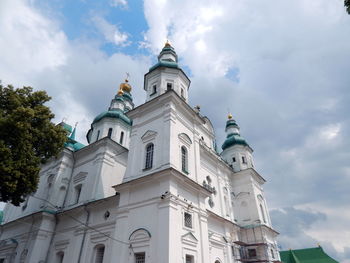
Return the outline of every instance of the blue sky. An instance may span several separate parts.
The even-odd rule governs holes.
[[[196,1],[160,0],[130,1],[125,0],[85,1],[3,0],[0,4],[0,78],[4,84],[10,83],[16,86],[30,85],[37,89],[45,89],[53,98],[50,105],[55,113],[57,122],[65,118],[71,123],[78,122],[79,139],[86,144],[85,135],[94,117],[106,108],[127,71],[131,74],[130,82],[136,106],[144,102],[143,76],[156,60],[156,56],[168,37],[179,56],[181,65],[191,78],[190,105],[201,105],[202,112],[213,121],[219,147],[224,139],[224,127],[228,109],[240,125],[242,134],[253,148],[257,169],[267,180],[265,191],[275,228],[280,232],[279,243],[284,249],[316,246],[318,242],[331,254],[344,263],[350,263],[350,232],[348,225],[350,218],[350,194],[348,190],[350,183],[350,140],[347,136],[350,132],[350,91],[350,16],[345,13],[342,0],[249,0]]]

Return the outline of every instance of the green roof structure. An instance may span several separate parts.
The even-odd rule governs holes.
[[[292,250],[280,251],[281,261],[284,263],[337,263],[339,262],[335,260],[326,254],[323,250],[321,246],[317,246],[319,247],[302,249]]]

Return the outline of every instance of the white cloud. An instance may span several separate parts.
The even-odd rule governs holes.
[[[13,0],[15,1],[0,1],[0,32],[1,36],[0,41],[1,66],[0,77],[6,82],[7,79],[11,79],[13,84],[23,83],[24,79],[29,84],[33,79],[32,72],[39,73],[46,69],[53,69],[65,64],[66,58],[67,40],[64,33],[58,27],[54,22],[40,15],[40,13],[26,5],[23,1]]]
[[[119,7],[124,9],[128,8],[128,2],[125,0],[110,0],[110,5],[114,7]]]
[[[297,238],[282,232],[281,238],[287,246],[295,244],[316,245],[316,239],[330,241],[328,248],[345,259],[346,251],[342,250],[350,246],[349,241],[336,242],[336,236],[343,235],[343,225],[335,224],[338,213],[333,210],[328,212],[324,209],[331,206],[349,210],[350,197],[346,185],[350,185],[349,170],[349,155],[350,140],[346,136],[350,131],[350,121],[348,117],[350,94],[348,90],[350,79],[348,72],[350,65],[350,17],[346,14],[342,1],[316,0],[299,0],[293,1],[281,0],[254,1],[228,0],[217,2],[208,0],[183,2],[169,1],[145,0],[144,7],[149,29],[145,34],[145,39],[155,54],[162,47],[165,39],[169,38],[178,54],[182,65],[186,65],[192,73],[190,92],[192,104],[201,104],[202,113],[210,115],[221,143],[224,137],[225,118],[228,107],[233,114],[241,127],[241,133],[255,150],[256,167],[268,181],[264,189],[270,206],[276,208],[318,203],[323,207],[319,210],[327,216],[327,220],[322,220],[312,224],[308,229],[303,228]],[[332,234],[324,230],[328,225],[332,225]],[[291,225],[295,223],[291,217],[287,223]],[[304,213],[300,213],[301,219],[308,216]]]
[[[98,30],[102,33],[104,37],[107,42],[113,43],[118,46],[126,46],[130,44],[128,40],[128,34],[124,32],[121,32],[117,26],[109,23],[102,17],[100,16],[95,16],[91,18],[93,19],[92,20]]]
[[[56,116],[55,121],[60,122],[64,117],[71,125],[78,121],[78,138],[82,143],[86,143],[85,135],[94,117],[108,108],[110,101],[117,91],[120,83],[124,80],[125,72],[129,72],[131,76],[130,82],[133,87],[134,100],[138,104],[143,101],[143,92],[139,92],[137,88],[142,87],[143,75],[149,65],[149,60],[145,57],[134,57],[119,53],[108,56],[99,50],[94,41],[79,40],[69,41],[63,32],[55,21],[45,16],[27,1],[8,0],[0,2],[0,55],[2,59],[0,66],[0,78],[4,84],[13,84],[17,86],[31,85],[37,90],[45,89],[52,98],[49,104]],[[99,19],[108,37],[114,41],[114,27]],[[108,36],[109,25],[113,29]],[[118,42],[122,41],[117,37]]]

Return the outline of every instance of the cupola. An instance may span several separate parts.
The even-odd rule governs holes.
[[[117,93],[111,101],[110,106],[107,111],[104,111],[96,116],[93,121],[91,125],[91,129],[87,132],[87,139],[89,143],[96,141],[105,137],[108,137],[122,145],[127,146],[128,141],[128,137],[131,129],[132,121],[125,113],[130,110],[134,107],[133,101],[131,93],[132,88],[127,79],[119,85],[119,89]]]
[[[233,118],[232,114],[229,114],[227,120],[225,129],[227,136],[222,146],[222,150],[221,156],[236,172],[245,169],[254,167],[252,154],[253,150],[248,144],[244,138],[240,134],[240,128],[236,122]]]
[[[153,99],[158,96],[170,90],[175,91],[184,101],[188,102],[188,90],[190,85],[190,81],[188,77],[178,65],[178,57],[174,49],[168,41],[167,41],[158,56],[158,62],[150,68],[148,73],[145,74],[144,81],[144,88],[147,93],[147,97],[146,101]]]

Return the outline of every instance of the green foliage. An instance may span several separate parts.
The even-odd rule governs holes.
[[[40,165],[52,157],[57,155],[62,149],[66,140],[66,132],[60,125],[56,126],[50,121],[54,117],[49,108],[43,104],[51,99],[45,91],[36,91],[35,93],[31,87],[24,87],[20,89],[15,89],[9,85],[6,87],[0,85],[0,201],[9,202],[17,206],[24,201],[25,197],[32,192],[36,191],[39,178]]]
[[[350,13],[350,0],[344,0],[344,6],[345,6],[348,13],[349,15]]]

